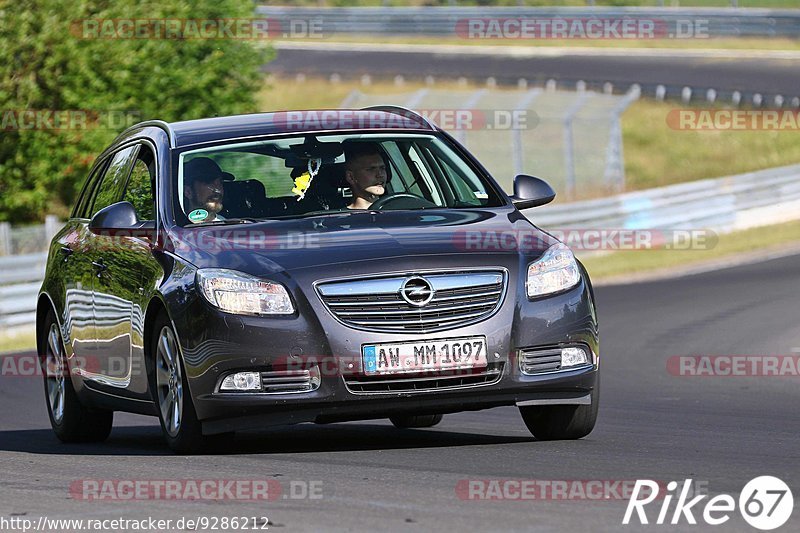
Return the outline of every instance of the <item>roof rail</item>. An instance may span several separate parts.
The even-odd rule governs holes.
[[[164,130],[168,137],[171,148],[176,146],[174,131],[172,129],[169,124],[161,120],[148,120],[133,125],[127,128],[116,137],[118,138],[122,137],[130,131],[136,129],[147,127],[156,127]]]
[[[416,118],[433,130],[437,129],[434,123],[422,115],[411,109],[402,106],[394,105],[377,105],[361,108],[361,110],[371,110],[382,111],[401,115],[407,117]]]

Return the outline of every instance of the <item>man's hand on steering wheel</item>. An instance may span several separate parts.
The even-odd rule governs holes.
[[[370,205],[370,209],[379,210],[390,204],[395,203],[399,200],[407,199],[423,201],[427,203],[427,201],[413,194],[405,192],[398,192],[396,193],[389,193],[382,196]]]

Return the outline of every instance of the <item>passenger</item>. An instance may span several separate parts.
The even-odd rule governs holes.
[[[201,220],[202,211],[190,218],[194,222],[203,222],[224,219],[218,214],[223,208],[223,180],[225,174],[215,161],[206,157],[197,157],[184,165],[184,208],[187,214],[191,214],[199,210],[207,211],[206,217]]]
[[[369,209],[372,204],[386,192],[386,185],[388,178],[388,171],[382,150],[377,144],[365,142],[361,143],[353,143],[345,147],[345,178],[353,193],[353,200],[347,207],[351,209]]]

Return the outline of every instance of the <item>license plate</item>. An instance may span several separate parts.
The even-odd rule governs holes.
[[[362,346],[363,365],[364,372],[369,375],[397,374],[444,370],[483,368],[487,366],[486,343],[485,337],[466,338],[367,345]]]

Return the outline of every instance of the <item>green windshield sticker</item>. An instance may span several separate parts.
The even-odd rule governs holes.
[[[189,220],[195,223],[201,222],[205,220],[208,216],[208,212],[203,209],[196,209],[191,211],[188,215]]]

